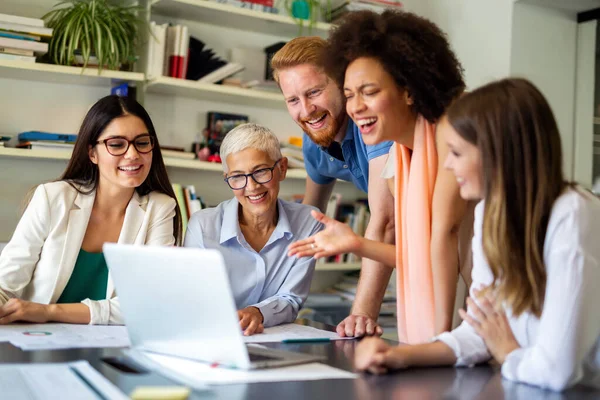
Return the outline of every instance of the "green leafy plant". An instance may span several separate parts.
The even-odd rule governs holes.
[[[136,59],[136,43],[138,35],[138,29],[146,23],[138,15],[139,7],[134,5],[127,6],[112,4],[107,0],[68,0],[56,4],[52,10],[42,17],[48,26],[54,29],[53,35],[50,41],[48,55],[52,62],[63,65],[75,65],[76,54],[81,54],[83,68],[87,67],[91,57],[96,56],[98,63],[98,68],[119,69],[123,66],[131,68]]]

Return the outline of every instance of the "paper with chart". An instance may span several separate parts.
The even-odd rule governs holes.
[[[258,343],[281,342],[289,340],[298,341],[306,340],[308,342],[321,340],[342,340],[355,339],[352,337],[341,337],[335,332],[333,332],[317,329],[313,327],[290,323],[268,328],[265,329],[263,333],[245,337],[244,338],[245,343]]]
[[[0,326],[0,341],[7,341],[23,350],[44,350],[74,348],[94,348],[117,347],[129,347],[130,343],[125,326],[109,326],[87,325],[65,324],[12,324],[10,325]]]
[[[98,372],[86,361],[79,361],[68,363],[18,364],[0,364],[0,397],[8,399],[39,399],[60,400],[64,399],[93,400],[111,399],[118,400],[124,400],[129,399],[120,390]]]
[[[313,363],[297,365],[286,367],[272,368],[253,370],[244,370],[214,367],[209,364],[182,358],[147,352],[127,351],[127,355],[137,362],[150,369],[158,372],[172,379],[194,388],[202,387],[206,385],[218,385],[263,382],[274,382],[297,381],[329,379],[353,379],[358,376],[354,373],[350,372],[319,363]]]

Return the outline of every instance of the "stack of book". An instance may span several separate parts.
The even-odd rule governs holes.
[[[326,21],[335,23],[346,14],[350,12],[357,11],[367,10],[381,13],[387,9],[398,9],[403,6],[400,1],[392,0],[340,0],[336,1],[334,0],[331,5],[330,12],[325,12],[325,17]]]
[[[11,143],[18,148],[35,149],[54,150],[72,152],[77,135],[73,134],[63,134],[34,131],[28,131],[17,134],[17,143]]]
[[[288,166],[291,168],[305,168],[304,158],[302,148],[291,144],[287,144],[281,143],[281,152],[283,157],[287,157],[288,161]]]
[[[9,136],[0,136],[0,148],[1,148],[5,147],[5,143],[9,141],[10,141],[11,137]]]
[[[196,155],[192,152],[185,151],[185,149],[181,147],[167,146],[161,145],[160,147],[163,158],[191,159],[195,159]]]
[[[242,1],[238,0],[215,0],[215,2],[229,5],[241,8],[249,9],[269,13],[278,14],[280,10],[274,6],[274,0],[246,0]]]
[[[36,57],[46,54],[48,50],[48,44],[40,40],[52,37],[53,29],[44,27],[44,21],[40,19],[29,18],[6,14],[0,14],[0,60],[19,61],[35,63]]]

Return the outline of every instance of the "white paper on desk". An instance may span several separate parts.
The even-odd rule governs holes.
[[[44,399],[57,400],[68,399],[95,400],[108,399],[123,400],[128,399],[121,391],[89,365],[88,361],[79,361],[70,363],[19,364],[0,364],[0,391],[2,398],[13,399]]]
[[[298,340],[324,339],[335,340],[342,340],[355,339],[352,337],[341,337],[335,332],[333,332],[317,329],[313,327],[291,323],[267,328],[265,328],[263,333],[251,335],[243,338],[246,343],[259,343],[280,342],[291,339]]]
[[[0,341],[9,341],[15,346],[25,350],[63,349],[68,348],[117,347],[127,347],[131,345],[128,337],[126,328],[123,326],[109,326],[87,325],[65,324],[13,324],[11,325],[0,326]]]
[[[200,384],[219,385],[264,382],[297,381],[329,379],[356,379],[356,374],[319,363],[313,363],[297,365],[286,367],[251,370],[245,370],[211,367],[208,363],[204,363],[182,358],[153,353],[144,352],[142,357],[133,356],[134,360],[160,373],[164,374],[168,377],[190,386],[196,387],[195,383]],[[148,359],[150,363],[144,362],[144,358]],[[133,352],[127,351],[128,357]]]

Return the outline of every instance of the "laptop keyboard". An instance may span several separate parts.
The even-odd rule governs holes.
[[[281,358],[269,356],[259,354],[249,353],[249,357],[251,362],[256,362],[274,360],[278,360]]]

